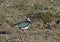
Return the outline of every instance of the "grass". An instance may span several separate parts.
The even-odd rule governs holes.
[[[53,16],[54,15],[49,12],[45,13],[43,13],[40,15],[44,22],[45,21],[50,21]]]
[[[56,18],[60,18],[60,12],[57,12],[55,15]]]
[[[60,19],[60,11],[57,11],[58,8],[56,8],[60,6],[60,1],[58,0],[51,0],[53,1],[49,0],[43,0],[45,1],[41,0],[0,0],[0,23],[2,24],[0,28],[2,28],[0,31],[5,31],[9,33],[10,34],[0,34],[0,42],[57,42],[55,41],[60,42],[58,38],[59,37],[60,39],[60,34],[57,32],[60,32],[60,28],[59,30],[60,26],[56,25],[56,28],[58,29],[51,29],[53,30],[48,29],[47,30],[45,26],[46,26],[48,25],[43,23],[46,22],[50,22],[48,21],[52,22],[54,20],[55,22],[55,19]],[[31,25],[28,30],[25,30],[25,32],[22,32],[19,28],[15,27],[11,27],[11,26],[20,21],[24,18],[26,17],[30,17],[32,21]],[[29,14],[31,15],[28,15]]]

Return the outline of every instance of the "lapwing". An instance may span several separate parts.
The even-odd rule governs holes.
[[[24,30],[29,28],[31,22],[30,18],[28,18],[24,21],[21,21],[15,24],[14,26],[16,26],[23,31],[24,31]]]

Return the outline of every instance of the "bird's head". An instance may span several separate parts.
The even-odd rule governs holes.
[[[29,18],[27,18],[27,21],[31,23],[31,19]]]

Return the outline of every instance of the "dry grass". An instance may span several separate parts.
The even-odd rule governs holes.
[[[0,42],[60,42],[60,25],[58,25],[55,23],[57,19],[60,19],[60,8],[59,10],[60,6],[60,1],[58,0],[0,0],[0,32],[3,31],[8,32],[8,34],[0,34]],[[19,29],[20,28],[15,27],[11,27],[11,26],[20,21],[23,19],[25,19],[28,14],[31,14],[27,17],[30,17],[32,21],[31,25],[28,30],[25,30],[24,32]],[[52,24],[51,25],[49,28],[48,24]]]

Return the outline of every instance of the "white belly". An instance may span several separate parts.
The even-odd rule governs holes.
[[[28,29],[30,27],[28,26],[24,28],[20,28],[23,29]]]

